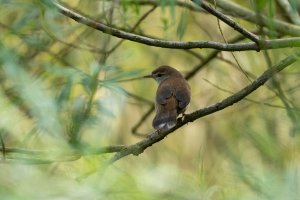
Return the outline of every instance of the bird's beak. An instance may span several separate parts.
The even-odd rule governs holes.
[[[153,75],[151,74],[149,75],[143,76],[143,78],[153,78]]]

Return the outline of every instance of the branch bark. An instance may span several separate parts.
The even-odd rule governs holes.
[[[160,48],[181,49],[208,48],[220,50],[225,51],[242,51],[257,50],[257,44],[254,42],[234,44],[229,44],[211,41],[196,41],[182,42],[165,40],[152,38],[124,31],[94,20],[90,18],[72,10],[58,3],[53,3],[60,13],[80,23],[84,24],[102,32],[119,38],[128,40],[151,46],[162,47]],[[295,38],[278,39],[270,40],[266,40],[260,44],[260,50],[273,49],[292,47],[300,47],[300,36]]]

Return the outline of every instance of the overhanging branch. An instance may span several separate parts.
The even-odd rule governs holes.
[[[86,25],[102,32],[119,38],[128,40],[146,45],[160,47],[162,48],[179,49],[209,48],[225,51],[242,51],[257,50],[257,44],[254,42],[233,44],[229,44],[211,41],[192,41],[186,42],[172,41],[152,38],[124,31],[110,26],[92,19],[79,13],[74,11],[69,8],[58,3],[53,3],[60,13],[78,22]],[[294,38],[277,39],[271,40],[266,40],[262,43],[260,43],[260,50],[294,47],[300,47],[300,37],[296,37]]]

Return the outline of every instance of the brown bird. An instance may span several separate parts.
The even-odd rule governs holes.
[[[180,114],[184,114],[184,112],[189,103],[191,98],[190,93],[190,87],[188,83],[184,78],[179,71],[169,66],[163,65],[154,70],[151,75],[143,76],[146,78],[151,78],[155,79],[158,84],[158,88],[156,94],[155,104],[156,110],[156,115],[153,121],[152,125],[155,129],[162,130],[166,130],[170,129],[176,125],[177,121],[177,116]]]

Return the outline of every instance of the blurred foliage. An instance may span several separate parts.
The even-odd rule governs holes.
[[[119,144],[129,145],[142,139],[131,134],[131,129],[146,111],[154,97],[156,86],[155,81],[147,80],[123,81],[150,73],[157,66],[167,64],[175,67],[185,74],[198,65],[212,50],[203,49],[193,50],[198,56],[187,51],[157,48],[126,41],[110,52],[121,40],[87,27],[61,15],[49,1],[0,0],[0,136],[2,147],[24,149],[24,151],[7,152],[1,156],[0,185],[0,199],[173,199],[270,199],[274,200],[295,199],[300,197],[299,100],[299,63],[291,66],[282,72],[266,85],[238,104],[189,124],[153,146],[137,157],[127,157],[106,169],[102,168],[111,155],[90,153],[90,149]],[[160,0],[156,9],[148,15],[133,32],[169,40],[210,40],[223,42],[215,17],[202,12],[195,12],[177,5],[175,0]],[[189,81],[192,88],[192,100],[188,113],[221,100],[249,83],[230,53],[222,52]],[[64,3],[80,12],[100,21],[125,30],[130,30],[153,5],[143,4],[137,0],[107,1],[81,0],[71,1],[65,0]],[[267,55],[262,52],[238,52],[234,54],[239,63],[253,80],[265,70],[293,52],[293,48],[282,50],[270,50]],[[273,18],[287,19],[274,0],[235,2],[269,17],[269,32],[273,30]],[[224,36],[228,39],[238,35],[232,28],[221,24]],[[235,18],[243,27],[256,32],[257,25]],[[143,123],[141,131],[147,133],[151,131],[152,116]],[[298,1],[289,0],[295,11],[299,10]]]

